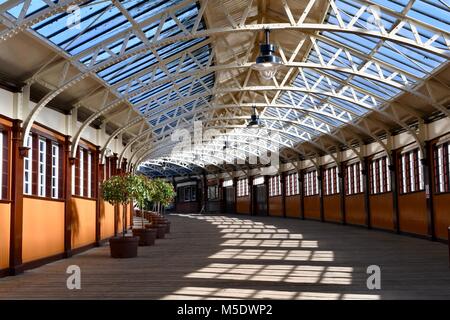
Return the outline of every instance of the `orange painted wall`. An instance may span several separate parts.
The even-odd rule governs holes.
[[[320,199],[318,195],[316,196],[309,196],[304,198],[304,208],[305,212],[304,213],[305,218],[314,219],[320,220]]]
[[[350,224],[359,225],[365,225],[365,221],[366,215],[365,217],[364,200],[364,194],[357,194],[353,195],[346,196],[345,201],[345,205],[346,223]]]
[[[4,203],[0,203],[0,270],[4,269],[9,267],[9,257],[10,235],[10,213],[11,215],[10,208],[10,204]]]
[[[341,221],[340,210],[340,198],[339,194],[334,195],[324,196],[324,201],[323,199],[324,207],[324,217],[325,221],[335,222],[339,222]]]
[[[96,201],[92,200],[77,198],[72,198],[72,248],[74,249],[85,246],[91,244],[95,242],[95,225],[96,205]]]
[[[275,196],[273,197],[269,197],[269,215],[272,216],[283,216],[282,207],[282,196]]]
[[[294,195],[296,196],[292,196],[286,197],[286,216],[289,217],[297,217],[295,218],[301,217],[300,206],[300,196],[298,195]]]
[[[434,195],[433,199],[434,203],[433,205],[434,213],[434,220],[436,237],[440,239],[448,239],[448,228],[450,225],[450,194],[444,194]]]
[[[428,231],[428,223],[426,209],[426,205],[425,192],[416,192],[399,196],[399,218],[400,230],[404,232],[422,235],[427,235]]]
[[[114,236],[114,207],[110,204],[106,202],[101,202],[100,209],[100,220],[101,228],[100,226],[101,234],[101,239],[105,239]]]
[[[63,253],[64,249],[64,202],[29,198],[25,197],[23,201],[23,246],[22,259],[24,263],[51,256],[58,254]]]
[[[248,196],[244,196],[246,197],[237,197],[236,209],[237,213],[242,214],[250,214],[250,197]]]
[[[394,230],[394,222],[393,218],[394,214],[393,209],[393,196],[391,192],[387,193],[379,194],[369,196],[370,205],[370,209],[371,223],[372,227],[377,228],[389,230]]]

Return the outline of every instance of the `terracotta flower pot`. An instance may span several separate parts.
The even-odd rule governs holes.
[[[111,257],[114,258],[132,258],[137,257],[137,250],[139,241],[139,237],[133,237],[114,237],[109,240]]]
[[[158,230],[145,228],[145,229],[139,228],[141,229],[133,229],[133,236],[138,236],[139,238],[139,246],[149,246],[154,245],[156,237],[157,231]]]

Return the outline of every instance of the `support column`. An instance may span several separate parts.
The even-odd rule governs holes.
[[[233,181],[234,195],[234,214],[237,214],[237,184],[238,180],[235,176],[232,180]]]
[[[65,230],[64,235],[64,256],[67,258],[72,256],[72,168],[75,164],[77,158],[72,158],[70,154],[71,145],[70,136],[66,136],[64,146],[64,161],[65,165],[64,170],[65,175],[63,179],[64,183],[65,205],[64,226]]]
[[[340,165],[338,177],[339,177],[339,184],[340,194],[339,192],[340,200],[340,210],[341,222],[344,226],[346,223],[345,204],[345,196],[346,192],[345,187],[345,165],[341,163]]]
[[[282,172],[280,176],[281,189],[282,195],[282,214],[285,219],[286,217],[286,172]]]
[[[248,179],[248,184],[249,196],[250,208],[249,206],[250,215],[254,215],[254,204],[253,185],[253,176],[249,176]]]
[[[298,172],[299,178],[299,182],[298,180],[299,186],[300,205],[300,216],[303,221],[305,219],[304,210],[304,170],[299,170]]]
[[[432,187],[431,186],[432,168],[430,158],[431,160],[432,150],[431,145],[429,141],[426,141],[424,147],[425,154],[421,156],[424,157],[420,161],[421,165],[423,166],[424,184],[426,199],[426,206],[428,225],[428,235],[432,241],[436,240],[434,219],[433,210],[433,204],[431,194]]]
[[[369,195],[370,191],[369,184],[369,161],[368,157],[364,157],[363,163],[361,164],[362,166],[361,174],[363,175],[363,183],[364,201],[365,217],[365,221],[367,228],[371,229],[371,222],[370,203],[370,199]]]
[[[99,159],[100,153],[98,147],[97,150],[95,160],[95,167],[97,170],[95,178],[96,184],[95,183],[96,189],[96,246],[100,246],[101,238],[101,219],[102,203],[101,184],[104,178],[104,164],[100,164],[100,157]]]
[[[204,209],[205,214],[207,212],[208,204],[208,183],[206,173],[204,172],[202,176],[203,180],[203,195],[202,197]]]
[[[24,157],[26,157],[30,149],[22,147],[22,135],[21,120],[14,120],[12,130],[12,146],[11,159],[12,163],[11,192],[11,209],[10,232],[10,245],[9,268],[9,275],[16,275],[23,272],[22,259],[23,220],[23,183],[24,161]]]
[[[269,198],[270,200],[269,193],[269,181],[270,177],[267,175],[265,175],[264,178],[264,183],[266,187],[265,189],[266,191],[266,213],[268,217],[270,214],[270,210],[269,205],[270,203]]]
[[[399,215],[398,198],[398,176],[397,172],[398,172],[397,164],[398,160],[397,153],[394,151],[392,151],[391,156],[392,162],[389,166],[390,173],[391,185],[393,201],[393,219],[394,229],[396,233],[400,233]]]
[[[320,206],[320,221],[323,222],[325,221],[324,216],[324,206],[323,187],[323,167],[321,166],[319,166],[318,173],[319,192]]]

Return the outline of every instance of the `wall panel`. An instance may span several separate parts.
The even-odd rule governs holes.
[[[0,270],[4,269],[9,267],[9,257],[10,235],[10,229],[11,205],[6,203],[0,203]]]
[[[25,197],[23,201],[23,246],[22,259],[24,263],[59,254],[64,253],[64,202],[39,199]]]
[[[366,219],[364,203],[364,194],[357,194],[355,195],[350,195],[346,196],[345,201],[345,205],[346,223],[350,224],[359,225],[365,225],[365,219]]]
[[[237,201],[236,206],[236,213],[243,214],[250,214],[250,198],[249,196],[246,196],[242,197],[237,197],[236,200]]]
[[[72,249],[74,249],[88,245],[95,243],[95,231],[96,201],[87,199],[75,198],[75,196],[72,200]]]
[[[293,217],[297,218],[301,217],[300,204],[300,197],[299,195],[296,195],[292,196],[286,197],[286,216],[289,217]]]
[[[335,194],[335,195],[324,196],[324,217],[325,221],[335,222],[339,222],[341,221],[340,210],[340,198],[339,194]]]
[[[410,194],[399,195],[399,217],[400,231],[420,235],[427,235],[428,231],[428,226],[425,193],[423,192],[408,193]]]
[[[101,228],[100,226],[101,234],[101,240],[114,236],[114,208],[111,204],[102,201],[101,204],[100,209],[101,207],[100,214],[100,220]]]
[[[304,208],[305,212],[304,214],[305,218],[310,219],[315,219],[320,220],[320,198],[317,194],[317,196],[309,196],[304,198]]]
[[[283,216],[282,203],[282,196],[275,196],[273,197],[269,197],[269,215],[272,216],[276,216],[281,217]]]
[[[448,228],[450,225],[450,193],[444,194],[433,195],[434,205],[433,207],[434,211],[434,215],[435,233],[437,238],[447,240],[448,238]]]
[[[379,194],[370,195],[370,206],[371,226],[375,228],[390,230],[394,230],[394,223],[393,216],[394,218],[393,201],[393,196],[391,192]]]

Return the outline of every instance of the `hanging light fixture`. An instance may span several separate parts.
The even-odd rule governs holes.
[[[260,127],[260,121],[259,117],[256,113],[256,108],[254,105],[252,108],[252,112],[250,120],[248,124],[247,123],[247,127],[251,128],[256,127]]]
[[[252,69],[259,71],[261,77],[265,80],[269,80],[273,78],[278,69],[282,64],[280,58],[274,54],[275,50],[276,49],[274,45],[270,44],[269,40],[270,30],[265,28],[265,43],[260,44],[260,55],[256,58],[256,63],[252,65]]]

